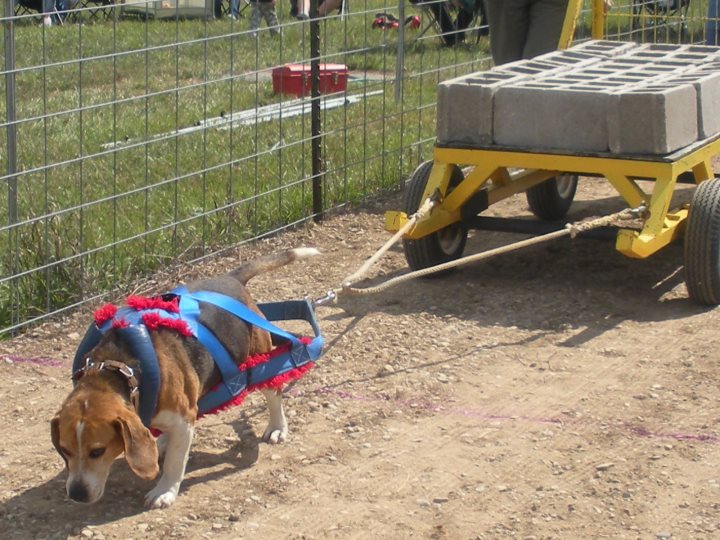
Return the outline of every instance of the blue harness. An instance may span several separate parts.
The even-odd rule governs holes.
[[[80,371],[86,363],[88,353],[98,344],[103,334],[113,327],[113,321],[123,320],[127,326],[116,328],[118,335],[126,342],[132,355],[139,361],[141,373],[139,377],[140,399],[138,414],[145,426],[149,427],[156,409],[160,383],[159,366],[149,332],[142,320],[143,315],[156,312],[161,318],[184,320],[194,336],[211,354],[222,376],[222,382],[201,398],[198,404],[199,416],[223,406],[249,387],[261,384],[316,360],[321,356],[324,341],[312,307],[307,300],[258,304],[265,319],[240,302],[226,295],[208,291],[189,292],[185,287],[178,287],[169,293],[179,297],[179,313],[158,309],[137,310],[131,307],[120,308],[112,319],[106,321],[99,327],[92,323],[79,346],[73,361],[73,373]],[[200,302],[211,304],[248,323],[266,331],[289,344],[289,350],[270,357],[268,361],[244,370],[240,369],[226,349],[211,330],[200,323]],[[269,321],[302,320],[311,324],[314,336],[309,343],[277,327]]]

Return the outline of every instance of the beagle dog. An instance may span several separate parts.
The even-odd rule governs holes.
[[[157,403],[149,426],[162,432],[157,442],[138,414],[136,407],[137,387],[133,372],[138,370],[139,363],[116,329],[112,328],[103,334],[98,343],[89,353],[85,370],[51,422],[51,436],[53,444],[64,460],[68,471],[66,486],[67,494],[74,502],[91,503],[101,499],[112,462],[123,453],[131,470],[142,479],[153,479],[160,473],[159,458],[164,454],[162,474],[156,485],[145,497],[145,505],[150,508],[167,508],[175,501],[184,475],[198,412],[198,401],[221,381],[221,375],[208,351],[195,338],[185,338],[169,328],[160,328],[150,333],[160,375]],[[242,363],[250,355],[270,352],[273,346],[270,334],[211,304],[201,304],[199,321],[219,339],[236,364]],[[262,314],[244,286],[253,276],[320,253],[315,248],[299,248],[250,261],[226,275],[187,284],[187,291],[213,291],[240,301],[256,313]],[[280,389],[262,389],[271,416],[262,440],[273,444],[283,442],[289,434]]]

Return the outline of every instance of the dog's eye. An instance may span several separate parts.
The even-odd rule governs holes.
[[[105,448],[96,448],[89,451],[89,458],[96,459],[102,456],[105,452]]]

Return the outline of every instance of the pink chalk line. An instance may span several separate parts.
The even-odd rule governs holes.
[[[0,355],[0,359],[9,361],[13,363],[26,363],[52,367],[61,367],[65,365],[64,361],[45,357],[24,357],[16,355],[11,355],[6,354]]]
[[[570,426],[579,424],[579,422],[568,419],[562,419],[558,417],[538,417],[526,415],[492,414],[477,410],[465,408],[459,409],[449,409],[438,403],[420,399],[393,399],[386,397],[377,397],[365,396],[331,388],[326,386],[306,392],[291,391],[292,395],[300,396],[310,394],[334,395],[342,399],[363,402],[384,402],[393,403],[407,409],[418,409],[433,412],[474,418],[486,421],[515,421],[519,420],[537,424],[548,424],[562,426]],[[638,437],[665,440],[700,442],[715,444],[720,444],[720,439],[717,435],[706,433],[681,433],[652,431],[642,426],[623,422],[622,424],[629,433]]]
[[[408,409],[417,409],[431,412],[468,417],[486,421],[514,421],[519,420],[535,424],[566,425],[574,425],[578,423],[568,419],[564,420],[557,417],[538,417],[526,415],[492,414],[477,410],[464,408],[460,409],[449,409],[438,403],[422,399],[392,399],[387,397],[381,398],[356,394],[324,386],[307,392],[298,391],[293,388],[289,389],[289,393],[298,397],[309,394],[318,394],[333,395],[342,399],[363,402],[389,402]],[[713,444],[720,444],[720,439],[717,435],[706,433],[681,433],[652,431],[642,426],[623,422],[623,426],[631,434],[642,438],[697,442],[701,442]],[[61,360],[45,357],[25,357],[5,354],[0,356],[1,360],[8,360],[14,363],[22,363],[53,367],[62,367],[66,364]]]

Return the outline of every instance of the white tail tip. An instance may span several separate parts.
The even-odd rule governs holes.
[[[318,249],[310,247],[304,247],[300,248],[296,248],[292,250],[295,256],[296,260],[300,260],[308,258],[314,256],[320,255],[321,253]]]

